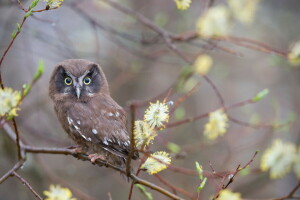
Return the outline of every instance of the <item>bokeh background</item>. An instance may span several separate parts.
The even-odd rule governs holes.
[[[101,65],[109,81],[112,96],[121,106],[126,107],[131,100],[148,100],[162,93],[178,80],[178,76],[187,64],[177,55],[170,51],[161,39],[154,43],[148,44],[142,41],[155,41],[158,35],[134,18],[119,11],[101,1],[93,0],[66,0],[59,9],[35,14],[26,21],[21,33],[2,64],[2,74],[5,85],[20,90],[22,85],[31,81],[40,59],[44,60],[46,68],[42,77],[22,104],[17,120],[22,138],[31,145],[42,147],[65,147],[73,144],[63,131],[54,113],[53,105],[48,95],[49,78],[55,64],[65,59],[74,58],[82,58],[91,60]],[[217,44],[239,53],[233,54],[211,46],[203,40],[199,39],[191,42],[181,42],[177,44],[178,48],[192,59],[203,53],[209,54],[215,63],[208,75],[220,91],[227,105],[251,98],[262,89],[267,88],[271,91],[265,99],[255,104],[245,106],[229,111],[230,115],[245,122],[261,124],[283,123],[300,114],[300,73],[299,68],[292,66],[283,58],[277,55],[237,46],[220,40]],[[210,141],[203,136],[204,126],[208,119],[203,119],[162,131],[155,140],[152,150],[166,150],[166,143],[171,142],[181,145],[183,157],[173,159],[172,164],[195,170],[194,161],[198,161],[209,172],[209,160],[216,171],[235,170],[238,164],[248,162],[256,150],[263,151],[272,144],[273,139],[278,138],[299,145],[300,127],[297,119],[284,128],[273,130],[262,128],[252,128],[230,122],[228,133],[214,141]],[[107,199],[110,192],[113,199],[127,199],[130,184],[116,172],[110,169],[97,167],[88,162],[79,161],[70,156],[56,155],[28,155],[28,160],[20,172],[40,194],[52,184],[59,184],[72,189],[74,196],[81,192],[85,199]],[[278,50],[287,51],[291,44],[300,37],[300,0],[262,0],[258,5],[253,23],[249,25],[235,22],[231,35],[261,41]],[[140,13],[170,32],[177,34],[195,30],[195,25],[198,18],[205,10],[206,1],[194,0],[187,11],[177,11],[174,1],[146,0],[117,1],[117,2]],[[297,180],[293,172],[279,180],[270,180],[268,172],[263,173],[259,171],[261,152],[250,166],[256,173],[245,176],[238,176],[230,187],[233,191],[240,192],[244,198],[267,198],[285,196],[295,185]],[[199,76],[194,75],[191,82],[201,81],[200,88],[181,105],[181,111],[170,121],[174,121],[212,111],[220,107],[217,96],[207,82]],[[24,14],[14,0],[0,0],[0,55],[8,47],[16,22],[20,23]],[[0,174],[2,175],[13,166],[17,159],[15,145],[0,129]],[[18,181],[12,178],[0,185],[0,199],[33,199],[32,194]],[[166,170],[159,173],[172,183],[189,191],[195,192],[199,182],[198,177],[184,175]],[[217,181],[209,180],[201,195],[202,199],[208,199],[215,191]],[[146,199],[135,188],[133,199]],[[157,180],[145,173],[140,176],[161,185]],[[146,106],[138,109],[138,117],[142,118]],[[167,199],[153,191],[154,199]],[[213,5],[226,4],[224,0],[216,0]],[[171,99],[175,101],[182,92],[174,95]],[[31,1],[22,1],[26,8]],[[45,4],[41,2],[38,8],[44,8]]]

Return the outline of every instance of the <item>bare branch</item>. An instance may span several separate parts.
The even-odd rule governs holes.
[[[52,148],[40,148],[23,145],[20,141],[20,145],[22,149],[23,148],[25,152],[32,153],[43,153],[56,154],[71,155],[75,157],[84,161],[90,161],[88,155],[82,154],[78,154],[74,153],[71,149],[56,148],[50,149]],[[177,200],[183,200],[179,196],[175,195],[168,191],[152,183],[140,178],[135,175],[131,173],[128,176],[128,178],[132,179],[132,180],[134,184],[138,183],[157,191],[164,195]],[[105,166],[117,171],[125,175],[127,175],[127,174],[126,170],[125,170],[99,159],[97,159],[94,163],[100,166]],[[15,171],[21,167],[21,166],[25,161],[26,160],[21,160],[10,170],[0,179],[0,184],[4,181]],[[5,124],[3,128],[10,137],[14,138],[15,136],[12,129],[6,124]]]
[[[190,198],[191,199],[196,199],[194,195],[192,195],[192,193],[185,190],[183,188],[177,187],[167,181],[163,178],[157,174],[153,175],[161,182],[165,185],[173,190],[178,192]]]
[[[131,159],[134,154],[135,150],[135,146],[134,133],[135,114],[135,106],[133,103],[130,107],[131,113],[131,124],[130,141],[130,151],[128,155],[126,166],[126,175],[129,176],[131,172]]]
[[[43,200],[43,199],[32,187],[27,181],[18,174],[15,172],[13,172],[12,175],[13,175],[22,182],[22,184],[26,186],[34,195],[36,198],[36,199]]]
[[[0,184],[4,182],[6,180],[17,170],[24,164],[25,160],[19,160],[11,169],[0,178]]]

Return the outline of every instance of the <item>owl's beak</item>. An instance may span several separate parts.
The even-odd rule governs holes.
[[[80,87],[76,86],[76,95],[79,100],[81,92],[81,91]]]
[[[78,100],[80,98],[82,87],[83,89],[83,84],[81,79],[80,79],[76,81],[75,81],[74,85],[77,98]]]

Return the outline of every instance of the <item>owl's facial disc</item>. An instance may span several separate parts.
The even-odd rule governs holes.
[[[63,68],[61,70],[62,73],[58,73],[62,76],[57,76],[57,87],[58,91],[62,92],[62,93],[71,95],[78,99],[79,99],[83,96],[92,96],[96,93],[98,93],[101,87],[101,79],[100,81],[101,76],[100,76],[98,67],[95,65],[96,66],[91,66],[91,68],[82,74],[78,76],[76,76],[71,73]]]

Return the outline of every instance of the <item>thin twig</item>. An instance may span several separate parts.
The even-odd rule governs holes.
[[[4,52],[0,60],[0,85],[3,90],[4,88],[1,72],[1,69],[3,61],[6,55],[12,46],[19,34],[20,33],[23,26],[27,18],[28,17],[23,17],[23,19],[20,25],[20,31],[17,31],[15,35],[12,39],[8,46]]]
[[[160,187],[159,187],[152,183],[142,179],[138,177],[133,174],[131,174],[131,177],[135,184],[141,184],[159,192],[164,195],[169,197],[175,200],[182,200],[184,199],[180,197]]]
[[[77,158],[85,161],[89,161],[90,160],[87,155],[83,154],[73,154],[75,153],[71,150],[67,149],[57,149],[55,148],[51,150],[49,147],[48,149],[42,148],[41,149],[34,147],[27,147],[25,148],[26,152],[37,153],[48,153],[52,154],[53,153],[57,154],[72,155]],[[134,184],[138,183],[148,187],[161,193],[173,199],[183,199],[179,197],[156,185],[155,184],[142,179],[131,173],[128,177],[132,179],[134,183]],[[99,159],[98,158],[95,162],[95,164],[97,164],[100,166],[106,165],[108,167],[120,172],[121,173],[127,175],[126,170],[124,170],[118,167],[106,162]]]
[[[137,176],[138,176],[142,169],[141,168],[141,167],[145,161],[146,160],[145,157],[141,159],[142,163],[141,161],[140,163],[135,174]],[[133,183],[132,181],[130,188],[129,195],[128,196],[128,200],[131,200],[133,192],[134,181]]]
[[[271,47],[270,46],[259,41],[254,40],[246,38],[237,37],[233,36],[228,36],[224,37],[214,37],[211,39],[219,40],[228,41],[233,43],[237,45],[252,49],[263,52],[267,53],[271,53],[276,54],[285,58],[287,58],[287,53],[282,51],[276,50]]]
[[[21,148],[24,148],[24,151],[28,153],[43,153],[56,154],[71,155],[75,157],[84,161],[90,161],[88,155],[82,154],[77,154],[73,152],[73,151],[69,149],[57,148],[44,148],[32,147],[27,145],[23,145],[22,141],[20,144]],[[135,175],[131,173],[130,173],[128,177],[132,180],[134,184],[138,183],[157,191],[160,193],[173,199],[179,200],[183,199],[178,196],[173,194],[170,192],[152,183],[140,178]],[[121,173],[125,175],[127,174],[126,170],[120,168],[104,161],[97,159],[94,163],[100,166],[106,166]],[[22,164],[23,164],[24,160],[21,160],[8,172],[0,179],[0,184],[8,178],[11,174],[13,172],[17,169],[19,169]],[[13,131],[6,123],[3,127],[6,132],[10,137],[14,139],[15,135]],[[20,162],[23,161],[22,163]]]
[[[170,113],[173,113],[184,101],[194,93],[195,93],[195,91],[199,88],[201,83],[199,81],[191,90],[187,92],[176,101],[174,105],[170,111]]]
[[[28,182],[29,181],[27,181],[23,178],[17,173],[15,171],[11,174],[13,175],[20,180],[23,184],[24,185],[33,193],[36,198],[36,199],[43,200],[43,199],[32,187]]]
[[[222,189],[226,189],[234,180],[234,177],[242,170],[249,166],[254,160],[254,159],[258,153],[258,151],[256,151],[250,161],[248,161],[241,169],[239,164],[239,166],[238,166],[235,172],[226,185],[222,187]]]
[[[224,107],[224,105],[225,103],[223,98],[220,92],[214,83],[207,75],[203,75],[203,77],[211,86],[217,95],[218,98],[222,107]]]
[[[21,160],[23,157],[21,150],[20,143],[20,139],[19,132],[15,118],[12,119],[12,120],[15,131],[16,137],[16,142],[17,148],[18,160]]]
[[[17,0],[19,6],[21,10],[25,11],[26,13],[27,11],[24,7],[21,1],[19,0]]]
[[[287,58],[287,53],[283,51],[277,50],[262,42],[255,40],[247,38],[240,37],[234,36],[217,36],[219,37],[213,36],[215,37],[208,38],[209,40],[226,41],[232,43],[236,45],[241,46],[263,52],[276,54],[285,58]],[[172,40],[175,41],[184,41],[184,42],[192,40],[197,39],[199,38],[196,32],[197,31],[189,31],[173,36],[172,35]]]
[[[100,0],[106,2],[114,8],[128,15],[130,15],[134,17],[147,27],[149,28],[160,35],[163,39],[169,49],[171,50],[180,57],[187,62],[191,64],[192,63],[189,58],[188,58],[180,51],[177,48],[172,42],[172,36],[174,36],[173,34],[165,30],[154,23],[149,19],[140,13],[126,7],[118,3],[111,0]]]
[[[176,191],[190,198],[191,199],[195,199],[195,198],[192,194],[192,193],[185,190],[183,188],[177,187],[167,181],[159,175],[157,174],[153,175],[161,182],[165,185],[171,189]]]
[[[116,9],[126,14],[130,15],[134,17],[142,23],[149,28],[162,36],[168,48],[171,50],[189,64],[190,64],[194,63],[188,58],[180,51],[177,48],[172,42],[172,38],[174,35],[163,29],[155,24],[150,20],[144,16],[137,12],[133,10],[123,6],[120,4],[116,2],[109,0],[102,0],[100,1],[104,1],[109,4]],[[219,91],[215,85],[206,74],[202,77],[210,84],[217,95],[222,107],[224,106],[224,101]]]
[[[135,145],[134,134],[134,130],[135,114],[135,105],[133,104],[132,103],[130,107],[131,113],[131,124],[130,141],[130,152],[129,152],[126,164],[126,175],[129,176],[131,172],[131,159],[134,154],[135,150]]]
[[[48,164],[44,163],[42,159],[41,160],[41,156],[37,155],[36,158],[36,160],[41,167],[45,175],[49,177],[52,182],[56,182],[61,184],[71,189],[75,196],[79,198],[77,199],[90,200],[97,200],[89,195],[91,194],[88,194],[82,191],[77,187],[75,186],[63,177],[60,176],[54,172],[51,171]]]
[[[238,165],[234,173],[232,174],[231,175],[229,180],[227,184],[225,185],[223,184],[223,180],[225,180],[225,176],[224,178],[221,183],[222,183],[222,187],[219,189],[218,190],[213,199],[217,199],[219,195],[221,190],[224,189],[225,189],[232,183],[233,183],[235,176],[241,171],[250,165],[254,160],[254,159],[258,153],[258,151],[256,151],[252,157],[250,161],[248,161],[242,168],[240,163],[239,165]]]
[[[298,198],[293,195],[295,194],[298,189],[299,191],[300,185],[300,180],[295,187],[291,190],[289,194],[285,196],[280,198],[275,198],[271,200],[282,200],[289,199]]]
[[[77,5],[71,4],[70,6],[79,14],[85,19],[94,25],[101,29],[110,33],[110,34],[114,34],[129,41],[134,42],[139,42],[139,39],[127,33],[123,33],[119,31],[113,27],[112,27],[102,24],[99,22],[95,20],[91,17],[85,12],[81,9],[76,6]]]
[[[6,173],[0,178],[0,184],[2,183],[8,178],[12,175],[12,173],[19,169],[24,163],[26,161],[23,159],[21,160],[20,160]]]
[[[194,117],[190,117],[182,120],[171,123],[166,124],[166,128],[170,128],[178,126],[186,123],[191,122],[204,118],[208,116],[210,112],[208,112]],[[249,100],[246,100],[233,104],[229,106],[224,106],[220,108],[219,108],[215,110],[223,109],[224,111],[228,111],[228,110],[243,106],[249,104],[256,103],[251,99],[247,99]],[[272,126],[268,125],[256,125],[254,126],[266,127],[270,128]],[[232,118],[231,119],[232,121],[237,122],[239,122],[236,119]],[[222,104],[224,104],[224,102],[222,101],[219,102]]]

